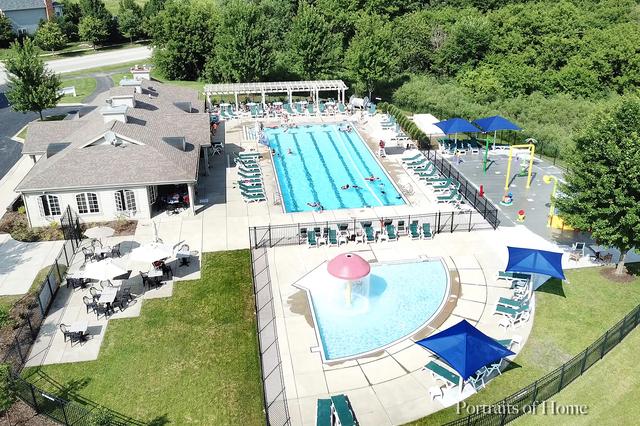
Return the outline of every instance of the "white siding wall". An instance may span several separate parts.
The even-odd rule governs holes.
[[[69,204],[74,212],[78,213],[78,208],[76,200],[76,194],[83,192],[92,192],[97,194],[100,212],[96,213],[78,214],[82,221],[87,222],[109,221],[117,219],[122,213],[117,211],[116,208],[114,192],[119,189],[112,189],[60,192],[47,192],[47,194],[58,196],[62,213]],[[41,194],[35,194],[25,194],[25,201],[30,220],[33,227],[47,226],[52,218],[41,217],[38,200]],[[119,188],[131,190],[135,193],[136,208],[137,208],[135,215],[128,215],[132,219],[145,219],[151,217],[146,187],[135,187],[131,188]]]

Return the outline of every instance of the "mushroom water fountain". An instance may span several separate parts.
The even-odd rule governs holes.
[[[366,309],[368,303],[370,279],[371,266],[366,260],[354,253],[345,253],[337,256],[327,263],[327,270],[330,276],[343,286],[345,304],[348,308],[356,305],[360,308]]]

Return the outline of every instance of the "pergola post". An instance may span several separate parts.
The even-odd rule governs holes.
[[[292,91],[290,90],[289,89],[287,93],[288,93],[289,104],[293,103],[292,102]]]
[[[261,96],[262,94],[262,102],[263,108],[266,107],[266,95],[264,90],[263,89]]]
[[[239,111],[238,93],[239,92],[236,92],[238,91],[234,92],[235,104],[236,108],[236,112]]]
[[[195,184],[190,183],[192,184],[188,184],[189,206],[190,210],[192,214],[195,214]]]

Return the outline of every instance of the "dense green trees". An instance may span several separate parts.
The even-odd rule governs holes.
[[[640,149],[640,100],[636,97],[629,97],[621,100],[610,111],[591,117],[584,129],[576,140],[576,148],[570,158],[571,166],[560,189],[563,195],[558,198],[557,205],[564,220],[575,228],[591,230],[593,238],[604,246],[616,247],[622,253],[615,273],[623,275],[625,255],[631,248],[640,247]]]
[[[94,50],[98,44],[101,44],[109,38],[109,31],[108,24],[103,20],[91,15],[81,18],[78,28],[78,33],[81,40],[91,43]]]
[[[42,110],[54,107],[62,96],[58,94],[60,80],[58,76],[46,68],[43,60],[39,58],[37,46],[27,37],[22,44],[15,41],[12,45],[12,52],[5,64],[6,69],[9,75],[9,86],[6,95],[12,107],[16,111],[24,112],[31,111],[39,113],[42,120]]]
[[[129,39],[130,42],[140,37],[144,34],[143,23],[143,9],[133,0],[120,0],[119,5],[119,11],[117,19],[118,23],[118,27],[123,36]]]
[[[0,14],[0,48],[6,47],[14,40],[15,36],[11,22],[6,16]]]
[[[35,43],[43,50],[54,51],[63,48],[67,42],[66,36],[57,22],[53,20],[51,21],[43,21],[38,28],[34,38]]]

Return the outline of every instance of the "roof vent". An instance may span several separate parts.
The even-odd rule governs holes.
[[[114,146],[120,146],[123,142],[117,138],[116,134],[112,131],[107,131],[104,136],[105,141],[109,144],[113,145]]]

